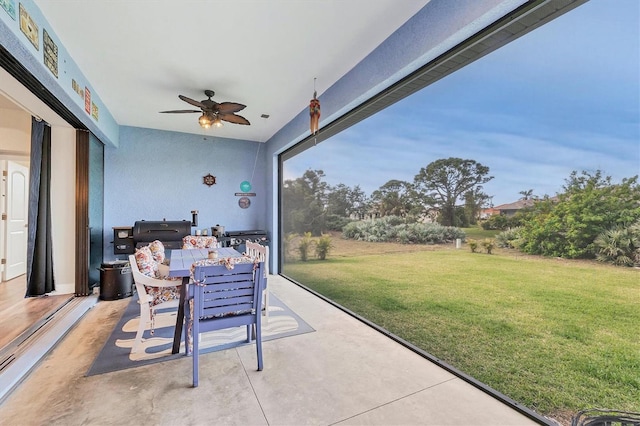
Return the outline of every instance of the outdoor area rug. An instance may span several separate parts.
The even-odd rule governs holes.
[[[147,329],[143,336],[143,351],[132,355],[131,350],[138,327],[140,312],[137,295],[134,295],[118,323],[85,376],[91,376],[170,360],[185,356],[184,339],[183,337],[179,354],[171,354],[175,324],[177,308],[162,310],[156,314],[154,336]],[[269,301],[269,318],[262,317],[262,333],[263,341],[267,341],[315,331],[312,327],[275,296],[271,293]],[[246,326],[208,332],[201,334],[200,353],[212,352],[255,343],[246,343]]]

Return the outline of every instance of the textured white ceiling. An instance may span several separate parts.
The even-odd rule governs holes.
[[[208,129],[208,134],[231,138],[265,141],[308,106],[314,90],[314,77],[319,95],[341,77],[426,4],[429,0],[157,0],[35,0],[60,40],[119,124],[124,125],[200,134],[206,132],[197,124],[198,114],[159,114],[162,110],[191,109],[190,105],[178,99],[178,93],[197,100],[205,99],[203,90],[212,88],[216,93],[214,100],[218,102],[230,101],[244,104],[248,107],[239,113],[251,122],[251,127],[227,123],[222,129]],[[268,119],[259,118],[263,114],[271,115]]]

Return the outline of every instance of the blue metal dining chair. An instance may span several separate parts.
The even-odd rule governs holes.
[[[251,342],[253,328],[255,327],[255,335],[258,367],[258,371],[263,370],[261,324],[261,311],[262,293],[264,285],[264,262],[235,264],[232,269],[222,265],[210,266],[195,266],[193,274],[193,281],[189,286],[189,295],[185,310],[188,329],[185,335],[185,343],[188,353],[191,343],[193,347],[192,351],[193,361],[193,386],[198,387],[199,365],[199,333],[246,325],[247,329],[247,343]]]

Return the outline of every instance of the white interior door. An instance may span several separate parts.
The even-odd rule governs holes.
[[[4,220],[5,250],[5,267],[3,273],[3,281],[9,280],[18,276],[26,273],[27,241],[29,178],[29,171],[27,167],[11,161],[7,161],[6,198],[6,220]]]

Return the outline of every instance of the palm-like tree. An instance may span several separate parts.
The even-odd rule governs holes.
[[[533,189],[527,189],[529,190],[520,191],[519,194],[523,195],[522,199],[527,200],[531,198],[533,194]]]
[[[594,240],[594,244],[597,250],[596,255],[596,259],[600,261],[607,262],[622,266],[633,266],[640,263],[640,221],[631,226],[617,226],[602,233]]]

